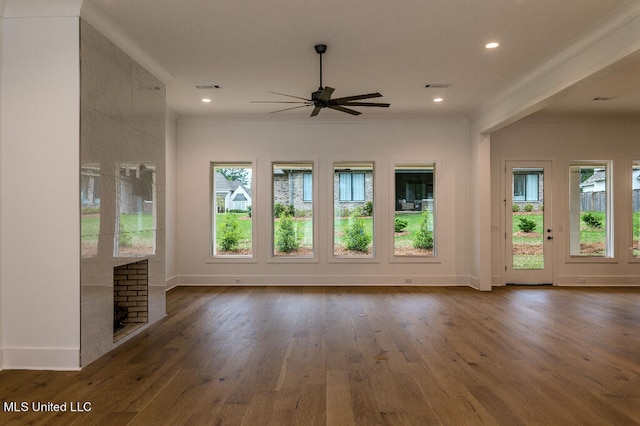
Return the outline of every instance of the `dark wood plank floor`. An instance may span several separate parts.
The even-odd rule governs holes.
[[[0,371],[0,424],[313,425],[546,424],[626,425],[640,423],[640,289],[499,288],[486,293],[464,288],[307,288],[265,287],[239,288],[190,288],[176,288],[168,293],[168,317],[79,372],[21,371]],[[7,401],[67,403],[67,412],[7,412]],[[73,403],[91,403],[91,411],[69,412]]]

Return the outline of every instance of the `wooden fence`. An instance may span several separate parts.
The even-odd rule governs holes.
[[[599,192],[586,192],[580,194],[580,205],[581,211],[590,211],[603,212],[606,208],[606,194],[603,190]],[[632,207],[634,212],[640,212],[640,189],[632,190]]]

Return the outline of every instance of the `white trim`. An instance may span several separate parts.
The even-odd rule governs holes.
[[[357,274],[353,275],[325,275],[321,276],[315,275],[178,275],[178,286],[408,286],[470,286],[470,276],[462,275],[419,275],[413,274],[409,275],[372,275]],[[410,283],[405,281],[410,278]]]
[[[516,83],[497,95],[491,100],[471,114],[473,129],[480,133],[490,133],[516,121],[548,105],[565,90],[635,52],[640,50],[640,2],[633,2],[627,7],[622,9],[608,20],[574,44],[549,60]]]
[[[80,352],[79,348],[5,348],[4,353],[2,366],[6,369],[52,370],[65,371],[75,371],[80,370]]]

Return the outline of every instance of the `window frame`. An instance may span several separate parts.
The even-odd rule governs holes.
[[[614,217],[614,203],[613,180],[614,173],[612,160],[570,160],[568,162],[565,175],[567,180],[567,206],[566,227],[568,231],[566,234],[566,249],[565,261],[568,263],[617,263],[615,248]],[[580,176],[572,169],[577,168],[605,168],[605,191],[606,195],[605,206],[605,251],[604,255],[575,254],[572,250],[574,243],[573,236],[577,228],[579,234],[582,213],[579,198],[581,191],[578,192],[578,221],[577,226],[573,220],[576,214],[572,207],[572,203],[576,203],[573,187],[576,181],[579,187],[581,183]],[[577,244],[581,244],[581,236],[579,235]]]
[[[311,160],[295,160],[275,161],[271,162],[270,172],[271,180],[271,199],[270,203],[271,207],[270,212],[271,227],[270,254],[269,263],[318,263],[317,249],[318,243],[317,217],[316,204],[313,200],[317,199],[318,185],[313,185],[317,181],[317,159]],[[288,165],[311,166],[311,172],[302,172],[303,185],[302,204],[311,204],[312,220],[312,253],[308,255],[279,255],[275,253],[275,235],[276,231],[275,224],[275,198],[274,169],[276,165]],[[308,173],[311,177],[311,200],[305,200],[305,177]]]
[[[330,221],[331,239],[330,237],[328,246],[329,254],[329,263],[348,263],[352,262],[365,263],[369,262],[378,263],[377,252],[377,223],[376,218],[377,214],[376,210],[376,189],[377,183],[376,162],[372,160],[357,160],[351,161],[336,160],[332,161],[329,175],[331,192],[332,211]],[[336,254],[336,210],[340,203],[361,203],[366,206],[367,201],[371,201],[373,205],[372,216],[372,230],[371,253],[355,254]],[[340,200],[340,173],[344,173],[339,169],[345,169],[345,173],[360,173],[356,169],[365,170],[361,172],[364,176],[364,200],[358,201]],[[367,171],[371,172],[371,183],[372,187],[371,196],[371,200],[367,200]]]
[[[640,253],[638,255],[634,255],[634,249],[640,252],[640,243],[636,247],[634,244],[634,228],[638,227],[638,231],[640,234],[640,160],[632,160],[628,169],[631,172],[628,180],[629,186],[629,208],[628,212],[630,215],[630,219],[628,223],[630,227],[628,234],[628,237],[630,242],[629,246],[630,248],[628,256],[628,261],[631,263],[640,263]],[[634,175],[634,171],[638,171],[638,175],[637,180],[639,181],[638,190],[638,194],[636,198],[636,202],[634,204],[634,187],[633,189]],[[634,207],[637,203],[639,206],[638,215],[638,219],[637,223],[634,223]]]
[[[402,158],[391,158],[389,165],[389,203],[390,207],[389,212],[390,221],[388,225],[391,235],[389,247],[390,258],[389,263],[425,263],[438,264],[442,262],[439,256],[441,249],[439,246],[439,227],[438,212],[439,208],[438,195],[438,190],[441,170],[439,158],[434,159],[418,160]],[[395,235],[396,189],[396,170],[399,168],[422,168],[425,167],[431,167],[433,171],[432,190],[432,227],[434,244],[432,255],[402,255],[396,254],[395,239]]]
[[[258,246],[257,241],[256,211],[255,207],[258,206],[256,188],[256,159],[251,160],[221,161],[210,161],[209,184],[210,204],[209,217],[209,260],[205,263],[219,263],[223,262],[246,263],[256,263],[258,258],[256,251]],[[215,217],[217,208],[215,178],[216,169],[220,168],[248,168],[251,172],[251,187],[252,191],[251,198],[251,239],[251,254],[220,254],[216,253],[216,222]]]

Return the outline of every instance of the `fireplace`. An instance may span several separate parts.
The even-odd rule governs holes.
[[[148,259],[144,260],[115,267],[114,268],[113,280],[114,286],[114,342],[130,333],[148,322]]]

